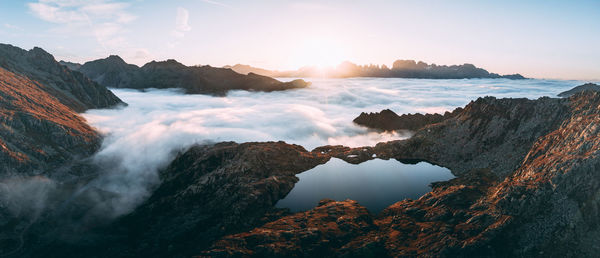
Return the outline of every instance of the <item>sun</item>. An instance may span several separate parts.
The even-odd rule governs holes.
[[[344,59],[344,46],[332,39],[326,38],[313,38],[315,37],[303,40],[298,43],[291,56],[291,65],[295,67],[314,66],[323,69],[338,66]]]

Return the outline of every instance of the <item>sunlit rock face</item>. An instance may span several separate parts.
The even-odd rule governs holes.
[[[57,98],[48,93],[44,85],[25,77],[0,68],[0,125],[2,129],[0,133],[0,176],[5,177],[12,174],[28,175],[49,173],[51,169],[61,165],[77,156],[91,155],[100,146],[100,136],[74,111],[60,102]]]
[[[36,47],[28,51],[6,44],[0,44],[0,67],[14,73],[35,81],[44,87],[44,91],[53,96],[61,103],[77,112],[82,112],[91,108],[107,108],[124,104],[121,100],[105,87],[95,83],[85,76],[78,72],[72,71],[57,62],[52,55],[40,48]]]

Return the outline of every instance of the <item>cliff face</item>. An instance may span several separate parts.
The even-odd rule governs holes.
[[[296,80],[289,82],[281,82],[270,77],[254,74],[243,75],[237,73],[230,69],[218,68],[207,66],[196,66],[188,67],[172,59],[159,62],[153,61],[139,67],[125,63],[119,56],[111,56],[107,58],[88,62],[82,65],[78,70],[102,85],[107,87],[140,89],[153,88],[180,88],[189,94],[201,94],[224,95],[230,90],[267,91],[275,91],[306,87],[310,84],[302,80]]]
[[[124,103],[110,91],[103,86],[97,84],[92,81],[79,72],[73,71],[55,61],[54,57],[42,49],[36,47],[28,51],[6,44],[0,44],[0,67],[16,74],[22,75],[45,86],[44,90],[57,99],[63,104],[78,112],[82,112],[87,109],[96,108],[107,108]]]

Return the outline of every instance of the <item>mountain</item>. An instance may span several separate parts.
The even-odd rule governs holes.
[[[454,65],[448,66],[444,65],[428,64],[420,61],[416,62],[413,60],[396,60],[391,69],[384,65],[366,65],[362,66],[354,64],[350,62],[344,62],[334,68],[320,69],[316,67],[304,67],[294,71],[272,71],[245,65],[237,64],[233,66],[227,66],[237,72],[245,74],[250,72],[273,77],[328,77],[337,78],[360,77],[408,78],[437,79],[493,78],[520,79],[526,79],[521,74],[501,75],[494,73],[490,73],[484,69],[476,67],[472,64]]]
[[[226,68],[216,68],[208,66],[186,66],[172,59],[158,62],[154,61],[148,63],[141,67],[129,64],[119,57],[114,55],[106,58],[87,62],[76,69],[100,84],[107,87],[140,89],[153,88],[181,88],[188,94],[201,94],[224,95],[230,90],[267,91],[275,91],[306,87],[310,84],[302,80],[294,80],[290,82],[281,82],[272,78],[252,73],[243,75]]]
[[[79,72],[72,71],[57,62],[52,55],[40,48],[36,47],[28,51],[20,48],[5,44],[0,44],[0,66],[8,71],[24,76],[45,86],[45,91],[57,98],[60,102],[78,112],[82,112],[91,108],[108,108],[120,104],[124,103],[105,87],[94,82]]]
[[[3,177],[14,174],[25,175],[51,175],[57,169],[78,158],[89,156],[100,147],[101,137],[78,113],[90,108],[105,108],[125,104],[106,88],[95,83],[80,73],[71,71],[55,61],[52,56],[39,47],[28,51],[10,45],[0,44],[0,128],[0,176]]]
[[[106,87],[115,88],[125,87],[134,76],[139,67],[135,65],[128,64],[118,56],[112,55],[104,59],[87,62],[81,66],[78,70],[94,81]]]
[[[557,96],[562,97],[569,97],[577,93],[585,91],[600,91],[600,85],[599,85],[592,83],[588,83],[581,85],[577,86],[570,90],[559,93]]]

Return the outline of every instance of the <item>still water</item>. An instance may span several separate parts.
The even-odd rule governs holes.
[[[300,180],[286,197],[277,203],[275,207],[288,208],[294,212],[309,210],[315,207],[321,199],[328,198],[336,200],[343,200],[350,199],[355,200],[372,212],[377,213],[392,204],[407,198],[416,199],[432,189],[428,186],[431,182],[448,180],[454,177],[448,169],[425,162],[420,162],[416,164],[404,164],[393,159],[387,160],[375,159],[356,165],[348,163],[340,159],[332,158],[329,162],[297,175]]]

